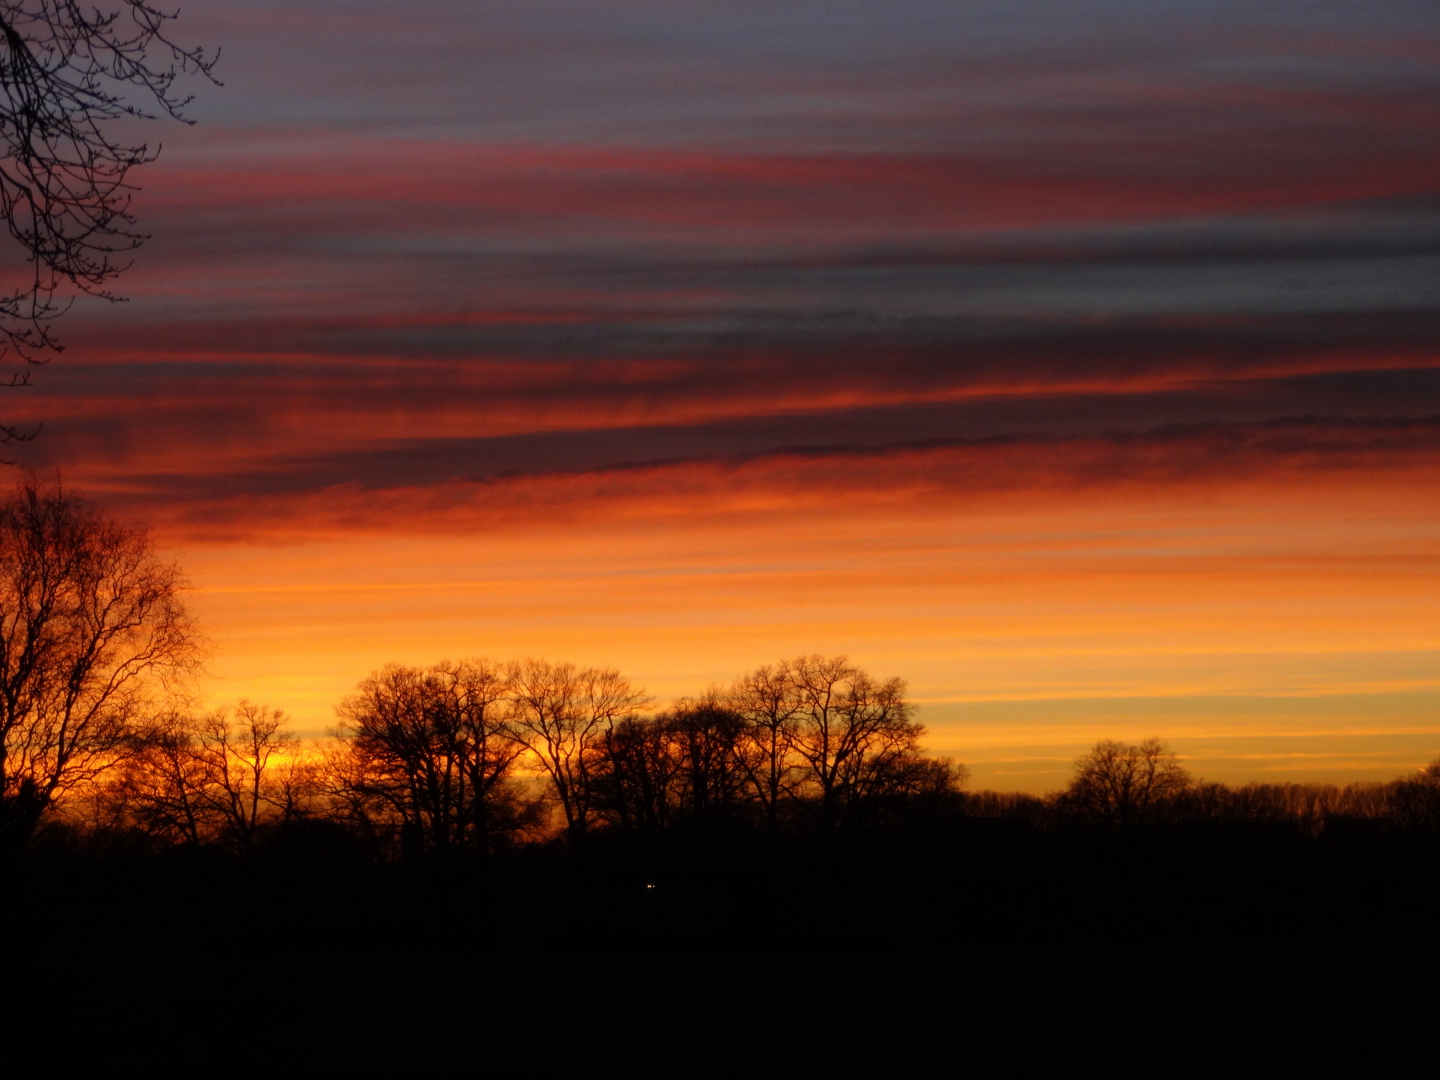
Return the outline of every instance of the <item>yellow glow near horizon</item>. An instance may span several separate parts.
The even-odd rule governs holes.
[[[1288,779],[1346,780],[1398,774],[1440,754],[1440,536],[1433,507],[1413,499],[1415,475],[1355,477],[1318,475],[1298,484],[1252,482],[941,500],[861,492],[852,502],[827,498],[785,513],[768,500],[733,499],[727,512],[679,514],[662,501],[653,512],[595,513],[589,523],[513,520],[485,531],[314,531],[291,543],[182,539],[181,559],[196,585],[195,606],[215,644],[211,692],[218,702],[244,696],[284,708],[309,735],[333,723],[333,707],[368,672],[391,660],[424,665],[444,657],[540,655],[619,667],[662,703],[798,652],[846,653],[876,674],[906,677],[935,750],[971,764],[977,786],[1045,791],[1063,784],[1071,760],[1099,737],[1166,737],[1204,776],[1232,781],[1283,774]]]

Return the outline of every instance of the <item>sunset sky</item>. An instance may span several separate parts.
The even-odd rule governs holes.
[[[265,700],[319,735],[341,697],[380,663],[531,654],[620,667],[661,703],[800,652],[845,653],[876,675],[906,677],[933,750],[970,764],[976,787],[1051,791],[1096,738],[1165,737],[1207,779],[1384,780],[1440,755],[1440,21],[1434,1],[896,0],[532,0],[414,3],[184,0],[177,38],[221,47],[221,89],[195,84],[194,126],[146,124],[163,155],[135,173],[139,227],[153,235],[119,285],[127,304],[82,300],[57,328],[68,349],[5,402],[7,421],[45,425],[19,456],[137,521],[185,568],[212,651],[207,701]]]

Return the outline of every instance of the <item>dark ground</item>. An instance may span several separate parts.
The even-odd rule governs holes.
[[[75,1014],[167,1016],[220,1009],[343,1028],[430,1022],[491,1025],[574,1013],[589,1018],[668,1017],[727,1030],[761,1016],[927,1018],[1054,1014],[1167,1015],[1440,1017],[1440,843],[1434,835],[1336,826],[1317,839],[1286,828],[1035,829],[1017,821],[974,821],[845,836],[769,837],[731,826],[639,839],[597,838],[583,856],[540,846],[494,856],[483,869],[380,866],[328,828],[277,837],[247,860],[214,851],[50,848],[33,852],[12,878],[6,988],[12,1017],[60,1002]]]

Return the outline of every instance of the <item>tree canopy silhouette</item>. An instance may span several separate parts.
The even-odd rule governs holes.
[[[401,849],[412,856],[429,855],[445,860],[465,850],[482,855],[500,838],[522,826],[528,809],[510,777],[524,748],[507,716],[505,673],[486,660],[476,659],[458,662],[442,662],[425,669],[393,663],[371,675],[339,706],[341,750],[330,755],[326,785],[348,817],[379,842],[386,831],[397,832]]]
[[[1067,805],[1086,818],[1118,825],[1137,824],[1152,818],[1168,803],[1191,785],[1191,777],[1180,764],[1177,755],[1159,738],[1151,738],[1133,746],[1110,740],[1102,740],[1087,754],[1076,761],[1074,777],[1064,796]]]

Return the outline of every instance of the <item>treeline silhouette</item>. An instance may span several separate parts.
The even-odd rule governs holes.
[[[41,837],[142,838],[147,846],[211,847],[241,856],[283,828],[318,820],[343,827],[378,862],[427,863],[474,859],[525,844],[580,846],[597,835],[648,836],[703,820],[754,831],[803,835],[834,829],[879,831],[953,820],[1011,820],[1036,829],[1156,829],[1202,823],[1286,828],[1309,837],[1368,821],[1371,828],[1426,832],[1440,831],[1440,760],[1406,778],[1352,784],[1253,782],[1238,786],[1192,779],[1159,739],[1132,746],[1104,740],[1078,762],[1068,787],[1051,795],[965,790],[966,766],[891,745],[865,770],[865,753],[840,747],[835,756],[855,761],[855,775],[826,789],[820,772],[790,744],[709,696],[683,700],[656,716],[629,716],[596,732],[562,735],[557,724],[535,741],[460,721],[463,711],[405,712],[395,698],[369,712],[350,699],[335,744],[308,749],[282,728],[283,713],[247,702],[197,719],[166,718],[139,752],[84,798],[61,806]],[[427,672],[394,666],[365,682],[370,706],[402,684],[418,690],[438,671],[453,675],[466,667],[441,665]],[[1139,777],[1124,756],[1161,758],[1164,768]],[[531,752],[546,775],[522,776],[516,766]]]
[[[1215,956],[1281,955],[1283,964],[1337,962],[1355,979],[1371,978],[1372,957],[1411,965],[1440,947],[1433,916],[1440,898],[1440,762],[1392,782],[1355,784],[1255,783],[1233,786],[1194,779],[1164,742],[1100,742],[1077,761],[1068,786],[1047,796],[967,790],[964,766],[927,756],[901,680],[874,678],[842,657],[809,656],[767,666],[658,711],[618,672],[536,660],[385,666],[338,706],[339,723],[328,738],[306,746],[289,733],[279,710],[249,703],[199,716],[173,711],[155,723],[116,766],[56,804],[26,845],[10,892],[16,925],[84,927],[84,933],[21,939],[19,961],[48,971],[93,970],[96,942],[124,945],[106,986],[159,985],[212,949],[217,931],[243,942],[283,941],[300,962],[288,975],[263,964],[234,977],[252,993],[305,995],[299,971],[346,972],[365,999],[451,1008],[475,995],[499,1005],[509,986],[546,994],[567,963],[597,964],[653,1008],[676,1006],[654,974],[684,968],[691,998],[721,1006],[746,992],[754,965],[801,964],[863,996],[875,981],[903,977],[917,992],[987,1004],[1082,1006],[1070,969],[1082,970],[1093,1000],[1147,1007],[1152,993],[1208,1001],[1264,991],[1238,988]],[[1159,960],[1178,949],[1202,959],[1208,974],[1169,972]],[[959,960],[988,970],[989,987],[951,980]],[[1017,956],[1052,983],[1039,988],[1010,973]],[[1394,986],[1370,1000],[1408,1007]],[[1329,1000],[1316,982],[1295,1000]]]
[[[966,766],[925,754],[903,680],[876,679],[844,657],[810,655],[766,666],[651,715],[644,692],[618,671],[537,660],[441,662],[426,668],[393,664],[371,674],[336,708],[340,722],[323,742],[305,746],[286,729],[282,711],[248,702],[206,714],[168,713],[140,733],[113,769],[57,806],[45,830],[52,837],[129,837],[150,847],[215,848],[241,857],[286,827],[322,822],[343,831],[378,864],[442,865],[475,862],[529,844],[580,852],[607,837],[649,837],[706,824],[772,836],[894,831],[957,821],[1009,821],[1037,830],[1155,831],[1208,824],[1286,830],[1311,839],[1366,821],[1366,828],[1429,834],[1440,830],[1440,760],[1408,778],[1348,785],[1252,782],[1238,787],[1196,780],[1159,738],[1132,745],[1104,739],[1077,761],[1068,787],[1049,795],[966,791]]]
[[[966,768],[921,751],[922,730],[900,679],[876,679],[843,657],[806,656],[758,668],[733,682],[649,714],[644,693],[617,671],[536,660],[390,665],[366,678],[338,707],[340,722],[326,741],[306,747],[286,731],[281,711],[249,703],[199,716],[173,711],[152,726],[113,770],[55,807],[26,848],[27,875],[55,900],[60,881],[112,877],[153,910],[225,910],[238,919],[350,918],[360,909],[436,917],[479,904],[517,912],[510,932],[539,910],[593,919],[595,940],[714,942],[741,935],[756,910],[807,908],[814,928],[862,930],[904,913],[950,934],[958,915],[998,940],[1080,942],[1147,927],[1170,934],[1348,933],[1416,925],[1440,896],[1440,761],[1408,778],[1357,784],[1254,783],[1232,786],[1193,779],[1164,742],[1101,742],[1077,761],[1069,786],[1048,796],[965,790]]]
[[[598,834],[653,835],[696,821],[718,821],[775,835],[850,830],[904,819],[911,806],[941,804],[960,796],[967,774],[963,766],[928,756],[919,747],[923,732],[900,679],[875,679],[846,658],[813,655],[759,668],[730,684],[649,715],[645,694],[618,671],[537,660],[442,662],[426,668],[392,664],[366,678],[337,708],[340,721],[329,740],[305,747],[286,730],[281,711],[249,703],[203,715],[171,712],[140,733],[112,771],[56,807],[50,828],[142,836],[147,842],[248,853],[267,832],[300,822],[327,822],[346,830],[378,862],[444,864],[479,859],[522,844],[555,843],[581,850]]]

